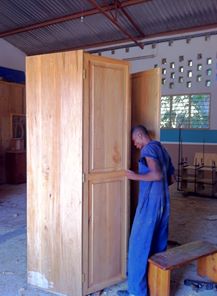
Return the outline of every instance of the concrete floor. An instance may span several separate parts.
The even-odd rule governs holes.
[[[10,185],[1,185],[0,188],[0,296],[42,296],[55,295],[34,288],[27,285],[26,278],[26,186],[23,184],[18,186]],[[181,244],[191,241],[205,239],[217,244],[217,199],[205,198],[188,196],[184,198],[176,189],[174,185],[171,190],[171,203],[170,240],[175,241]],[[212,296],[217,295],[216,290],[194,292],[191,287],[184,286],[183,282],[185,278],[194,279],[202,279],[197,276],[195,264],[189,264],[184,268],[177,270],[172,273],[171,284],[171,296]],[[115,296],[117,290],[127,288],[127,282],[123,282],[118,285],[105,289],[102,295],[107,296]]]

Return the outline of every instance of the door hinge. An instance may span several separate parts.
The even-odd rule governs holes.
[[[85,173],[83,173],[82,176],[82,183],[86,182],[85,181]]]
[[[86,69],[83,69],[83,79],[86,79]]]
[[[82,283],[86,282],[85,281],[85,273],[82,273]]]

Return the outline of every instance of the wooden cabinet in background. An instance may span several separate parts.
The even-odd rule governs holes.
[[[10,145],[10,141],[12,137],[11,114],[25,114],[25,85],[21,84],[13,83],[2,81],[0,81],[0,184],[7,182],[6,181],[6,173],[5,154]]]
[[[26,152],[24,151],[8,151],[7,150],[5,159],[6,169],[6,182],[9,184],[16,184],[25,183],[26,181]]]

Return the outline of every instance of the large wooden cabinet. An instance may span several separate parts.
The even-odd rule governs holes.
[[[26,110],[25,109],[25,85],[21,84],[13,83],[2,81],[0,81],[0,184],[6,182],[6,171],[5,164],[6,151],[10,145],[10,141],[12,137],[12,127],[11,114],[25,114]]]
[[[27,184],[28,200],[27,204],[28,244],[28,279],[29,283],[44,289],[70,296],[78,296],[88,294],[118,282],[125,278],[128,231],[129,227],[129,197],[128,182],[124,176],[124,170],[129,167],[130,139],[130,104],[128,63],[96,56],[92,56],[81,51],[76,51],[27,57],[27,166],[28,180]]]

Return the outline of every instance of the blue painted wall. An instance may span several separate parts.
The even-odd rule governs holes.
[[[3,67],[0,67],[0,77],[2,77],[4,81],[19,83],[25,83],[25,73],[22,71],[12,69]]]
[[[161,129],[160,134],[160,140],[163,142],[171,142],[178,143],[179,141],[179,136],[181,133],[181,139],[183,143],[210,143],[217,144],[217,130],[205,130],[201,129],[195,130],[188,130],[182,129],[180,132],[179,129]]]

